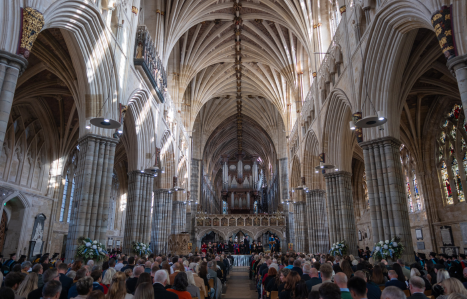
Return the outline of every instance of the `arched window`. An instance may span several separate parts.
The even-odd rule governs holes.
[[[258,203],[256,200],[254,203],[254,214],[258,214]]]
[[[369,199],[367,183],[366,178],[366,173],[367,172],[363,171],[363,178],[362,182],[364,193],[364,206],[366,209],[370,209]]]
[[[69,223],[71,219],[74,193],[75,189],[75,171],[77,167],[79,149],[77,148],[73,153],[70,158],[64,170],[65,177],[63,181],[63,189],[60,207],[59,221],[62,222],[67,221],[65,222]]]
[[[467,159],[467,147],[466,143],[467,135],[467,125],[462,112],[462,106],[455,104],[441,124],[441,131],[437,140],[437,145],[436,154],[438,166],[440,183],[444,196],[444,201],[447,205],[465,201],[465,197],[463,189],[466,185]]]
[[[408,149],[402,144],[400,148],[400,156],[402,167],[403,173],[405,177],[405,186],[408,209],[410,213],[420,211],[422,210],[422,197],[419,188],[417,179],[416,168],[416,164]]]

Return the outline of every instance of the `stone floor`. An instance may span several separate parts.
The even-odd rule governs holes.
[[[248,267],[235,267],[231,272],[225,287],[223,289],[222,299],[257,299],[258,297],[253,281],[249,280],[248,273]]]

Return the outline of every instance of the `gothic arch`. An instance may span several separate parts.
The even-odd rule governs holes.
[[[327,102],[327,107],[325,119],[323,127],[323,139],[321,143],[323,152],[325,155],[325,164],[334,164],[338,170],[345,171],[351,171],[351,163],[352,151],[348,149],[353,149],[356,143],[356,139],[352,131],[350,130],[349,123],[352,119],[351,104],[346,95],[341,89],[334,89],[331,93]]]
[[[154,166],[155,162],[155,123],[152,110],[151,96],[146,90],[136,89],[132,93],[128,102],[124,125],[124,136],[121,138],[124,143],[128,158],[128,165],[129,171],[139,170]],[[148,155],[152,157],[148,160]]]
[[[303,172],[305,179],[306,185],[310,190],[317,189],[324,189],[324,181],[321,173],[315,173],[315,167],[319,165],[319,143],[315,133],[313,130],[309,130],[306,135],[304,143],[302,147],[303,149]]]
[[[273,227],[266,227],[268,228],[264,228],[256,232],[256,233],[254,236],[255,241],[258,238],[263,234],[269,231],[274,233],[280,236],[281,241],[285,238],[284,233],[285,235],[285,228],[281,230],[278,229]]]
[[[40,2],[34,8],[43,13],[45,22],[43,30],[50,28],[58,28],[65,32],[65,36],[76,73],[79,90],[75,96],[80,117],[80,137],[85,134],[86,121],[93,117],[104,116],[119,120],[120,111],[117,103],[122,102],[121,93],[114,92],[119,88],[116,62],[112,52],[112,36],[105,26],[99,12],[94,4],[76,0],[59,0],[54,2],[48,7]],[[96,101],[99,108],[95,108],[90,115],[85,115],[86,97]],[[109,137],[113,134],[112,130],[103,129],[92,126],[91,131],[100,135]],[[78,9],[81,14],[75,14]],[[94,45],[91,49],[88,44]]]

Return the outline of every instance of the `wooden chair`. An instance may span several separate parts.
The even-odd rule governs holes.
[[[432,290],[427,290],[423,293],[428,297],[432,295]]]
[[[208,283],[210,287],[210,288],[214,288],[214,279],[210,279],[208,282]]]
[[[192,299],[198,299],[198,297],[192,297]]]
[[[406,297],[410,297],[411,295],[409,290],[404,290],[404,295],[405,293]]]
[[[272,290],[270,299],[278,299],[278,291],[273,291]]]
[[[382,292],[385,288],[385,285],[380,285],[379,287]]]
[[[200,292],[200,298],[203,299],[205,298],[204,290],[201,289]]]

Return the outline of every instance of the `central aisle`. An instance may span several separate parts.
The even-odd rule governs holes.
[[[222,294],[222,299],[228,298],[231,299],[257,299],[258,297],[253,281],[254,280],[249,280],[248,267],[235,267],[230,273],[225,290],[225,293]]]

